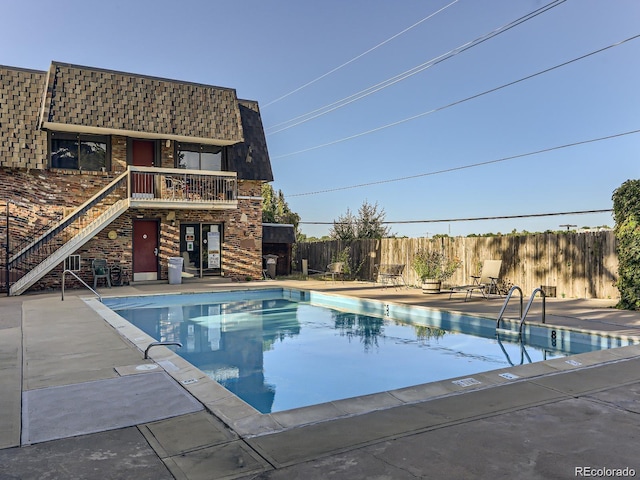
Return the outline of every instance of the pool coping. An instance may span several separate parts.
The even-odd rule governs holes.
[[[168,348],[159,346],[149,350],[149,358],[153,361],[201,403],[206,409],[225,423],[243,438],[248,438],[276,433],[303,426],[361,415],[375,411],[408,405],[508,384],[526,381],[534,378],[579,370],[605,364],[620,362],[640,355],[640,345],[635,345],[601,350],[511,367],[505,367],[467,376],[453,378],[372,394],[344,399],[267,414],[261,413],[212,379],[190,363]],[[84,302],[94,310],[126,340],[142,352],[156,340],[94,298],[81,298]],[[604,335],[602,331],[573,328],[546,323],[545,326],[589,334]],[[640,341],[640,337],[629,335],[614,335],[618,337]],[[146,372],[131,366],[128,373],[140,374]],[[164,294],[124,295],[127,296],[155,296]],[[419,309],[440,310],[422,306],[414,306]],[[451,312],[470,316],[474,315],[451,310]],[[248,288],[245,290],[263,290],[266,288]],[[204,292],[181,292],[180,294],[199,293]],[[384,302],[389,304],[402,305],[396,302]],[[483,319],[487,316],[475,315]]]

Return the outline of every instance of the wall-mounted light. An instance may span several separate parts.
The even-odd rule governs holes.
[[[167,149],[168,148],[171,146],[171,140],[167,139],[165,144]]]

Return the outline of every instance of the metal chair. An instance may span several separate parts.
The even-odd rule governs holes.
[[[336,276],[341,277],[344,282],[344,262],[337,262],[327,265],[327,271],[323,275],[327,276],[331,275],[332,281],[336,282],[335,281]]]
[[[94,283],[93,285],[94,289],[97,288],[98,279],[102,278],[106,279],[107,286],[111,289],[111,272],[109,268],[105,259],[94,259],[92,262],[92,271],[94,278]]]

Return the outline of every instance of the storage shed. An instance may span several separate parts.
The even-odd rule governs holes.
[[[296,240],[295,235],[295,227],[291,224],[283,224],[263,223],[262,253],[263,257],[267,255],[277,255],[276,276],[283,276],[290,275],[292,271],[292,248]]]

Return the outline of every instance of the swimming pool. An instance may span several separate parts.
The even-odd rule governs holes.
[[[314,292],[278,288],[217,293],[105,298],[104,304],[157,340],[182,342],[183,346],[177,353],[262,413],[269,413],[473,374],[512,365],[631,344],[629,340],[593,336],[568,330],[562,331],[527,323],[524,333],[525,344],[510,335],[505,338],[495,338],[495,320],[440,311]]]

